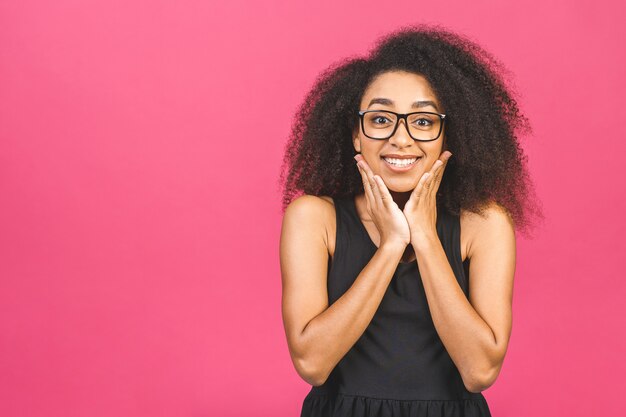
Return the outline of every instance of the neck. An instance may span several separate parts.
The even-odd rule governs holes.
[[[412,191],[404,192],[397,192],[389,190],[390,193],[394,201],[398,206],[401,210],[403,210],[406,203],[409,199],[411,195]]]

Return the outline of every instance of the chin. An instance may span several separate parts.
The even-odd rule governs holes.
[[[387,182],[383,177],[383,180],[389,191],[400,193],[405,192],[410,192],[414,190],[418,183],[419,182],[415,180],[399,181]]]

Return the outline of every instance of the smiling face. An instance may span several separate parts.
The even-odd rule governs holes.
[[[405,125],[404,121],[400,121],[394,135],[388,139],[380,140],[372,139],[364,135],[360,123],[358,131],[353,138],[354,149],[361,154],[374,173],[380,175],[390,191],[401,192],[409,192],[415,188],[423,174],[429,171],[444,150],[445,136],[445,128],[436,140],[425,142],[414,140],[409,134]],[[360,104],[360,110],[387,110],[399,113],[407,113],[420,111],[441,113],[445,113],[426,78],[415,73],[400,71],[388,71],[377,76],[369,85],[365,91]],[[390,155],[418,158],[415,162],[406,166],[398,166],[401,161],[390,159]],[[432,102],[430,103],[415,103],[417,102]]]

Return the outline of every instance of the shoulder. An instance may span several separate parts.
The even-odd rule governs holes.
[[[467,258],[471,258],[474,251],[478,248],[498,244],[515,242],[515,228],[513,220],[510,214],[506,208],[495,201],[490,201],[485,203],[480,213],[476,213],[465,210],[461,210],[460,221],[464,245],[463,249]]]
[[[322,237],[327,246],[330,250],[329,243],[335,241],[329,238],[329,234],[333,229],[335,218],[334,200],[328,196],[318,196],[305,194],[294,199],[287,207],[284,214],[283,223],[283,227],[290,225],[298,230],[304,231],[304,230]]]
[[[334,209],[334,202],[332,198],[327,196],[319,196],[304,194],[292,200],[286,209],[285,214],[294,215],[314,215],[316,217]]]

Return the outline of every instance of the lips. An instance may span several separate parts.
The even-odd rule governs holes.
[[[418,156],[416,155],[407,155],[389,154],[385,154],[387,155],[382,155],[383,158],[387,158],[404,159],[418,158]]]
[[[412,168],[418,163],[421,158],[415,156],[393,157],[388,155],[381,157],[385,164],[384,164],[390,171],[395,172],[403,172],[408,171]],[[405,161],[408,159],[414,159],[412,163],[400,162],[401,161]]]

